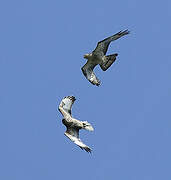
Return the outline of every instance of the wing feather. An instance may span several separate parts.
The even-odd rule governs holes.
[[[91,149],[80,140],[79,135],[79,129],[85,129],[91,131],[93,131],[93,126],[92,128],[91,124],[86,121],[80,121],[74,118],[72,118],[71,113],[72,104],[74,103],[75,99],[75,97],[73,96],[68,96],[64,98],[63,98],[58,108],[60,112],[61,112],[64,117],[62,120],[63,124],[67,127],[65,134],[68,138],[76,144],[82,149],[83,149],[88,152],[91,152]]]
[[[62,100],[63,104],[64,102],[63,109],[71,115],[71,109],[73,104],[76,99],[74,96],[66,96],[68,97],[64,97]]]
[[[74,127],[67,127],[66,133],[70,135],[72,137],[79,138],[79,129]]]
[[[106,53],[108,49],[109,45],[111,42],[112,41],[116,40],[125,35],[129,34],[129,31],[127,30],[123,30],[125,31],[120,31],[117,33],[107,38],[106,38],[103,40],[99,42],[98,43],[94,51],[93,52],[94,55],[102,56],[106,55]]]
[[[98,64],[90,60],[87,61],[87,62],[81,69],[85,77],[94,85],[95,85],[99,86],[100,84],[100,83],[99,79],[98,79],[93,71],[94,67]]]
[[[90,154],[92,150],[79,139],[79,130],[75,128],[67,128],[67,131],[65,133],[66,136],[77,145],[82,149],[83,149],[87,152],[90,152]]]

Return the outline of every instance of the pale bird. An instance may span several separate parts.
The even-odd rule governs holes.
[[[82,149],[83,149],[88,152],[89,152],[93,151],[88,146],[83,143],[79,137],[79,130],[84,129],[89,131],[93,131],[94,130],[91,124],[86,121],[80,121],[72,117],[71,113],[71,109],[74,102],[76,100],[74,96],[66,96],[68,97],[64,97],[61,102],[58,109],[62,114],[64,118],[62,120],[63,124],[65,125],[67,129],[65,133],[64,134],[72,141]]]

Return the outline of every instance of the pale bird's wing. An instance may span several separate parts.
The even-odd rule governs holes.
[[[81,69],[85,77],[94,85],[95,85],[99,86],[100,84],[100,80],[98,79],[93,71],[94,67],[98,64],[92,61],[94,60],[88,60],[87,62]]]
[[[65,97],[62,99],[63,107],[64,110],[71,115],[71,109],[73,104],[76,99],[74,96],[69,96]]]
[[[86,145],[79,139],[79,129],[77,128],[71,127],[67,127],[67,129],[65,133],[66,136],[77,145],[82,149],[84,149],[86,151],[91,153],[91,149]]]
[[[108,49],[109,45],[112,41],[116,40],[125,35],[129,34],[129,31],[127,30],[123,31],[120,31],[117,33],[107,38],[106,38],[103,40],[99,42],[98,43],[94,51],[93,50],[93,55],[95,55],[98,56],[96,55],[103,57],[105,54],[106,56],[106,53]]]

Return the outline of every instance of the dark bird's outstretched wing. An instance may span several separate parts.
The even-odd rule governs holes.
[[[129,34],[129,31],[127,30],[123,31],[120,31],[117,33],[99,42],[98,43],[94,51],[93,52],[94,55],[102,56],[106,55],[106,53],[108,49],[109,45],[112,41],[116,40],[125,35]]]
[[[71,109],[73,104],[76,99],[74,96],[66,96],[68,97],[64,97],[61,102],[62,103],[64,104],[63,107],[64,110],[71,115]]]
[[[85,77],[94,85],[95,85],[99,86],[100,84],[100,83],[99,79],[98,79],[93,71],[94,67],[98,64],[94,62],[95,61],[89,60],[87,62],[81,69]]]
[[[79,139],[79,129],[72,127],[67,127],[67,129],[65,133],[66,136],[77,145],[82,149],[83,149],[88,152],[91,152],[91,149],[86,145]]]

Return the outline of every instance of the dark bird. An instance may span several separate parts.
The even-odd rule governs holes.
[[[99,64],[102,70],[105,71],[114,63],[116,59],[117,53],[109,55],[106,55],[106,53],[108,49],[109,45],[112,41],[116,40],[125,35],[129,34],[129,31],[127,30],[123,31],[121,31],[101,41],[97,43],[97,45],[95,49],[92,53],[83,55],[86,60],[87,58],[87,63],[81,68],[83,73],[88,80],[94,85],[100,86],[100,82],[99,79],[98,79],[93,71],[94,67]]]

